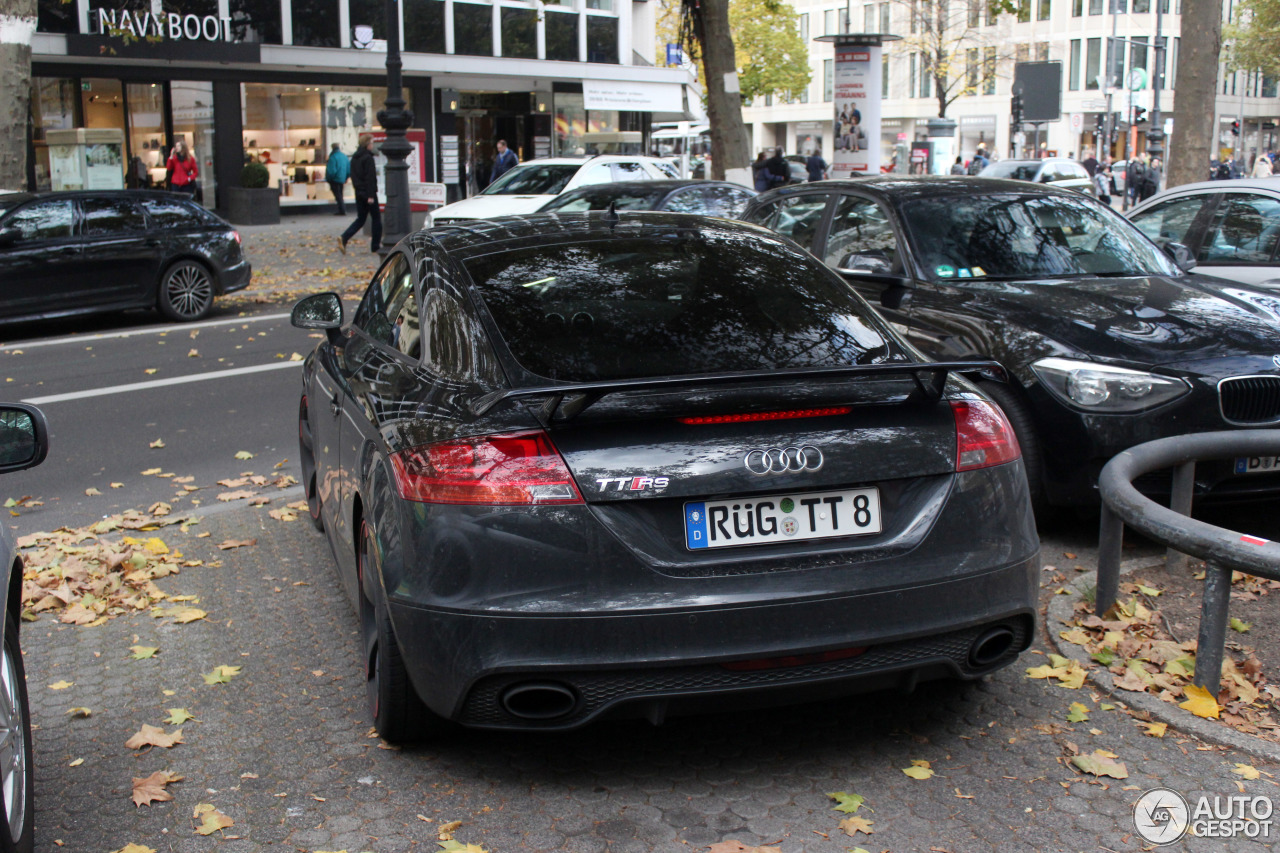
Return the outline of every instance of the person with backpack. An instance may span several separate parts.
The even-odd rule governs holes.
[[[985,155],[984,149],[979,147],[976,151],[968,166],[967,174],[973,176],[979,175],[989,164],[989,161]]]
[[[331,147],[331,151],[326,164],[325,179],[331,190],[337,205],[335,216],[342,216],[346,214],[344,199],[345,185],[350,173],[350,160],[341,150],[340,143],[334,142]]]

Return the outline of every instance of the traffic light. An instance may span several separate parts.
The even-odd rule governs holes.
[[[1145,121],[1146,108],[1138,107],[1134,107],[1134,124],[1138,124]]]
[[[1011,111],[1012,121],[1015,126],[1021,124],[1022,118],[1022,101],[1020,93],[1014,93],[1011,102]]]
[[[1102,114],[1097,114],[1095,121],[1095,131],[1096,135],[1101,136],[1105,130],[1105,116]]]
[[[1232,134],[1238,136],[1240,132],[1240,123],[1237,119],[1232,122],[1232,128],[1231,130]]]

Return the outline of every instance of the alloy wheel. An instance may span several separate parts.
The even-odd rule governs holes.
[[[27,727],[26,712],[21,699],[20,675],[14,664],[12,656],[18,652],[5,642],[3,652],[3,660],[0,664],[0,794],[11,837],[15,842],[23,836],[27,819],[26,809],[29,769],[27,765]]]
[[[184,262],[174,267],[166,277],[163,296],[164,302],[174,317],[181,319],[196,319],[204,315],[210,308],[213,297],[213,285],[208,272],[200,265],[194,262]]]

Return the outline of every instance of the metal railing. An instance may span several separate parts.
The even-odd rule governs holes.
[[[1216,697],[1219,690],[1226,635],[1232,570],[1280,581],[1280,543],[1232,531],[1190,518],[1196,461],[1206,459],[1272,456],[1280,455],[1280,429],[1209,432],[1157,440],[1133,447],[1115,456],[1104,468],[1098,481],[1102,500],[1095,612],[1104,615],[1116,601],[1119,585],[1121,548],[1126,524],[1169,549],[1167,558],[1170,569],[1184,565],[1184,554],[1206,560],[1206,570],[1193,683]],[[1139,493],[1131,483],[1144,474],[1173,467],[1174,471],[1171,507],[1165,508]]]

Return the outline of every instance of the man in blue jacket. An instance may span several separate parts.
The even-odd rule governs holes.
[[[346,216],[344,198],[345,184],[350,174],[350,165],[348,157],[341,151],[339,143],[335,142],[327,161],[325,178],[330,187],[337,204],[336,216]]]
[[[512,168],[517,165],[519,161],[517,155],[510,150],[505,140],[501,139],[496,142],[497,154],[490,177],[491,184]]]

